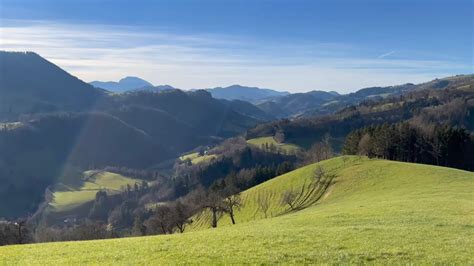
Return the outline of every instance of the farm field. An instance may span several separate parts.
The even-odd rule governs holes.
[[[263,137],[251,139],[247,140],[247,143],[256,147],[261,148],[269,149],[273,146],[277,150],[283,151],[284,153],[289,154],[294,154],[300,150],[301,148],[298,146],[294,144],[286,143],[279,143],[271,136],[267,137]]]
[[[118,193],[126,188],[127,184],[133,186],[136,182],[141,184],[141,180],[130,178],[114,173],[102,171],[86,171],[84,174],[83,181],[78,184],[63,184],[56,186],[56,190],[53,193],[53,200],[49,203],[54,212],[59,212],[68,211],[83,204],[94,200],[96,193],[100,190],[104,190],[111,194]]]
[[[190,160],[192,164],[198,164],[200,163],[209,161],[218,157],[214,154],[206,155],[199,155],[199,153],[197,152],[189,154],[185,155],[184,155],[178,158],[182,161]]]
[[[196,263],[361,263],[470,264],[474,263],[474,206],[473,201],[474,173],[455,169],[350,156],[336,158],[301,168],[254,187],[242,193],[244,206],[235,214],[237,225],[231,225],[228,216],[222,217],[216,229],[208,229],[208,216],[204,213],[196,218],[192,227],[183,234],[104,240],[9,246],[0,248],[0,264],[83,264],[104,263],[109,264]],[[289,189],[305,192],[296,211],[292,211],[281,203],[282,194]],[[326,175],[318,183],[326,186],[314,186],[315,190],[305,189],[314,183],[315,169],[323,169]],[[262,195],[271,200],[266,219],[259,205]]]

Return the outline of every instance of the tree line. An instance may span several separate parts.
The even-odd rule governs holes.
[[[445,166],[469,170],[474,170],[474,137],[466,129],[447,125],[427,124],[421,125],[417,125],[407,122],[400,123],[375,125],[365,127],[351,132],[346,138],[343,150],[343,154],[356,155],[365,155],[372,158],[373,157],[399,161]]]

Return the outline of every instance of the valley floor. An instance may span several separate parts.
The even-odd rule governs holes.
[[[319,163],[322,167],[335,176],[325,195],[314,205],[296,212],[286,212],[275,197],[272,216],[266,219],[257,213],[251,196],[264,191],[273,191],[273,196],[291,186],[300,188],[310,180],[318,164],[307,166],[276,178],[244,192],[242,196],[246,204],[236,216],[238,225],[231,226],[224,216],[217,229],[204,229],[205,225],[195,226],[197,230],[180,234],[109,240],[53,243],[0,247],[0,264],[48,264],[52,265],[101,263],[109,264],[205,263],[378,263],[474,264],[474,173],[447,168],[353,157],[340,157]]]

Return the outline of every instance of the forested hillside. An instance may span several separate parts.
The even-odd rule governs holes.
[[[283,142],[293,143],[308,147],[321,140],[325,136],[330,137],[334,148],[340,150],[345,137],[352,131],[366,126],[407,121],[416,125],[429,127],[433,124],[443,124],[465,128],[471,133],[474,129],[474,78],[472,75],[449,78],[444,80],[418,85],[418,90],[394,97],[389,97],[385,99],[366,101],[358,105],[347,107],[331,115],[302,118],[290,120],[286,119],[259,125],[247,131],[247,139],[266,136],[277,136]]]
[[[328,159],[339,153],[445,166],[473,170],[474,150],[474,76],[458,76],[416,85],[368,88],[346,95],[320,91],[282,96],[257,106],[242,100],[214,99],[209,92],[202,90],[186,92],[176,89],[139,89],[117,94],[94,88],[75,78],[34,53],[1,53],[4,59],[1,92],[8,100],[1,103],[0,152],[0,198],[9,198],[11,202],[0,205],[0,217],[12,218],[27,217],[30,241],[51,241],[173,233],[185,230],[193,216],[204,211],[216,214],[212,226],[217,226],[217,216],[233,213],[234,195],[302,166]],[[91,172],[120,176],[119,184],[128,184],[122,188],[109,184],[98,190],[83,192],[92,182],[82,178]],[[21,81],[17,73],[47,71],[43,76],[35,74]],[[261,94],[256,87],[249,89],[262,97],[273,91]],[[297,115],[302,118],[273,120],[277,118]],[[106,229],[113,233],[96,234]],[[232,205],[222,206],[223,201]]]
[[[169,150],[155,141],[146,133],[133,127],[110,115],[97,113],[75,114],[50,115],[26,123],[14,129],[0,130],[0,179],[2,183],[0,190],[0,197],[9,199],[8,204],[0,204],[0,212],[2,217],[20,216],[29,213],[34,213],[39,204],[44,198],[45,189],[54,183],[70,167],[78,167],[84,169],[93,169],[97,167],[114,166],[121,166],[133,168],[139,168],[148,167],[161,160],[169,158],[173,155]]]
[[[429,82],[418,84],[407,84],[385,87],[376,87],[364,88],[348,94],[339,94],[334,92],[316,91],[312,91],[305,93],[296,93],[280,97],[267,101],[259,103],[258,107],[265,111],[269,114],[279,118],[287,118],[302,117],[321,116],[331,114],[340,110],[346,107],[356,105],[363,102],[378,101],[403,95],[411,92],[430,89],[436,90],[459,87],[472,83],[473,75],[461,75],[457,76],[434,80]]]
[[[361,155],[366,155],[370,157],[375,157],[392,160],[445,166],[452,167],[474,171],[474,137],[465,128],[451,127],[446,125],[442,126],[436,124],[420,126],[415,125],[405,122],[393,124],[374,125],[353,131],[347,137],[343,149],[344,154]]]
[[[168,1],[0,0],[0,265],[339,265],[474,265],[474,80],[472,36],[473,0],[437,1],[416,0],[406,1],[308,1],[190,0]]]
[[[167,160],[176,158],[180,154],[198,146],[211,144],[236,135],[257,124],[264,116],[258,109],[249,107],[245,104],[216,100],[206,91],[186,92],[175,90],[161,92],[147,91],[139,91],[122,94],[111,94],[81,81],[34,53],[22,53],[0,52],[0,150],[0,180],[3,185],[0,191],[0,198],[12,198],[12,204],[0,204],[0,217],[19,216],[34,213],[39,204],[43,199],[43,193],[48,186],[53,185],[64,168],[75,167],[85,170],[110,166],[137,169],[146,169]]]
[[[81,111],[93,108],[97,104],[105,100],[107,93],[88,84],[69,74],[60,68],[33,52],[8,52],[0,51],[0,122],[9,121],[18,121],[19,116],[24,114],[65,111]]]

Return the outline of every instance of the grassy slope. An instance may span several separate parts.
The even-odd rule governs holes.
[[[347,262],[404,263],[409,262],[474,264],[473,222],[474,210],[473,197],[474,173],[454,169],[379,160],[358,159],[352,156],[345,166],[339,157],[322,163],[325,169],[330,169],[335,176],[334,183],[316,205],[297,212],[266,219],[253,215],[255,208],[252,197],[264,190],[274,190],[278,193],[291,186],[299,186],[312,175],[315,165],[308,166],[282,176],[247,191],[243,195],[247,204],[237,216],[238,225],[173,235],[98,241],[74,242],[0,247],[0,263],[40,263],[45,264],[82,263],[174,263],[178,262],[199,263],[263,263],[292,262],[296,263],[329,262],[336,263]],[[277,206],[275,197],[274,216],[285,210],[282,206]],[[227,218],[222,218],[221,225],[226,223]],[[251,219],[258,219],[251,222],[241,223]]]
[[[202,162],[206,162],[218,157],[214,154],[206,155],[199,155],[198,151],[194,153],[188,154],[180,157],[178,158],[182,161],[184,161],[188,159],[190,160],[192,164],[198,164]]]
[[[246,142],[259,148],[261,148],[263,143],[263,145],[269,144],[269,147],[272,143],[277,149],[282,149],[285,153],[289,154],[293,154],[300,150],[300,147],[294,144],[286,143],[279,143],[271,136],[267,137],[263,137],[246,140],[248,141]]]
[[[79,185],[63,185],[60,190],[54,191],[53,196],[53,200],[50,205],[56,213],[57,212],[67,211],[79,206],[87,202],[94,200],[96,194],[100,189],[105,190],[109,193],[116,193],[122,191],[128,184],[133,186],[136,183],[141,183],[141,180],[129,178],[115,173],[105,172],[92,173],[92,171],[88,171],[83,174],[88,177],[84,182]]]
[[[282,203],[282,199],[284,191],[292,190],[298,194],[302,194],[296,205],[297,209],[303,209],[312,205],[318,200],[324,200],[325,192],[329,192],[333,189],[335,182],[335,176],[342,162],[341,160],[333,160],[321,164],[327,173],[327,177],[317,186],[311,186],[314,182],[314,171],[317,165],[308,166],[270,180],[258,186],[252,188],[242,193],[242,207],[236,211],[235,217],[237,223],[246,222],[263,219],[267,216],[267,218],[281,216],[292,212],[287,204]],[[210,228],[211,215],[206,211],[193,218],[193,224],[187,229],[191,231]],[[263,198],[269,202],[269,207],[266,214],[262,211],[258,201]],[[218,226],[231,225],[231,219],[227,216],[223,216],[218,222]]]
[[[199,153],[198,152],[194,152],[194,153],[187,154],[180,157],[178,158],[182,161],[188,160],[186,159],[192,160],[198,157],[199,157]]]
[[[300,147],[294,144],[286,143],[278,143],[274,138],[270,136],[271,137],[263,137],[247,140],[247,143],[256,147],[260,149],[262,145],[268,144],[269,147],[272,143],[277,149],[279,149],[285,153],[290,154],[294,154],[301,149]],[[193,165],[198,164],[203,162],[207,162],[218,157],[217,155],[213,154],[203,155],[199,155],[199,152],[189,153],[178,158],[182,161],[190,160]]]

